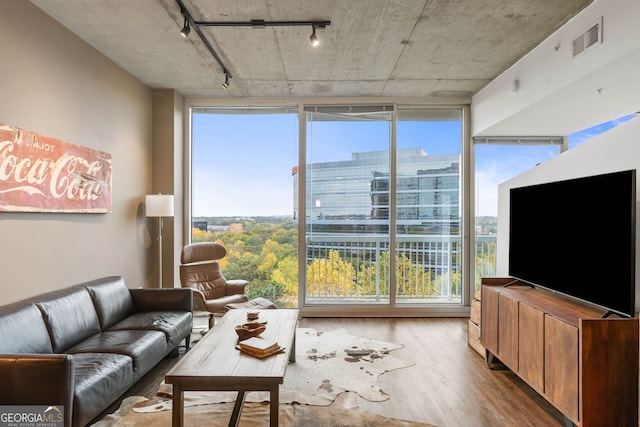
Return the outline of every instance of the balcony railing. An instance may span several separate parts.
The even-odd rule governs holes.
[[[376,234],[354,235],[320,233],[307,235],[307,275],[306,304],[366,304],[389,303],[390,266],[390,254],[388,237]],[[396,281],[397,285],[396,302],[400,304],[430,304],[461,302],[461,274],[462,263],[461,238],[457,236],[402,235],[398,237],[396,244]],[[480,272],[478,278],[495,272],[495,236],[483,236],[476,239],[476,270]]]

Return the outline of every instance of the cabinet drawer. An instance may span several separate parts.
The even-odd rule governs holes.
[[[478,325],[480,325],[481,321],[481,305],[480,301],[474,300],[471,302],[470,313],[470,320],[474,323]]]
[[[480,342],[480,326],[476,324],[469,320],[468,325],[468,342],[469,346],[473,348],[477,352],[484,358],[486,357],[486,352],[484,347]]]

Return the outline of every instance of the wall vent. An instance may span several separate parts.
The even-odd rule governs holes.
[[[602,43],[602,16],[597,21],[573,39],[572,44],[572,52],[574,57],[592,48],[596,47]]]

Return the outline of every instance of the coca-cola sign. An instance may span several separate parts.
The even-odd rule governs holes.
[[[64,142],[57,139],[21,129],[0,124],[0,211],[11,212],[56,212],[101,213],[111,212],[111,154]]]

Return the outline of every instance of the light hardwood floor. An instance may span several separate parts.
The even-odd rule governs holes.
[[[528,426],[561,427],[565,425],[562,415],[509,370],[489,370],[483,358],[467,344],[467,318],[302,318],[298,326],[324,331],[342,328],[351,334],[401,344],[405,347],[394,351],[397,357],[414,362],[414,366],[397,370],[380,376],[379,382],[383,390],[390,395],[389,401],[381,402],[370,402],[359,398],[360,407],[367,411],[389,417],[434,424],[440,427],[469,427]],[[128,395],[142,395],[152,398],[165,373],[179,358],[166,359],[130,390]],[[104,413],[113,412],[119,405],[115,404]]]

